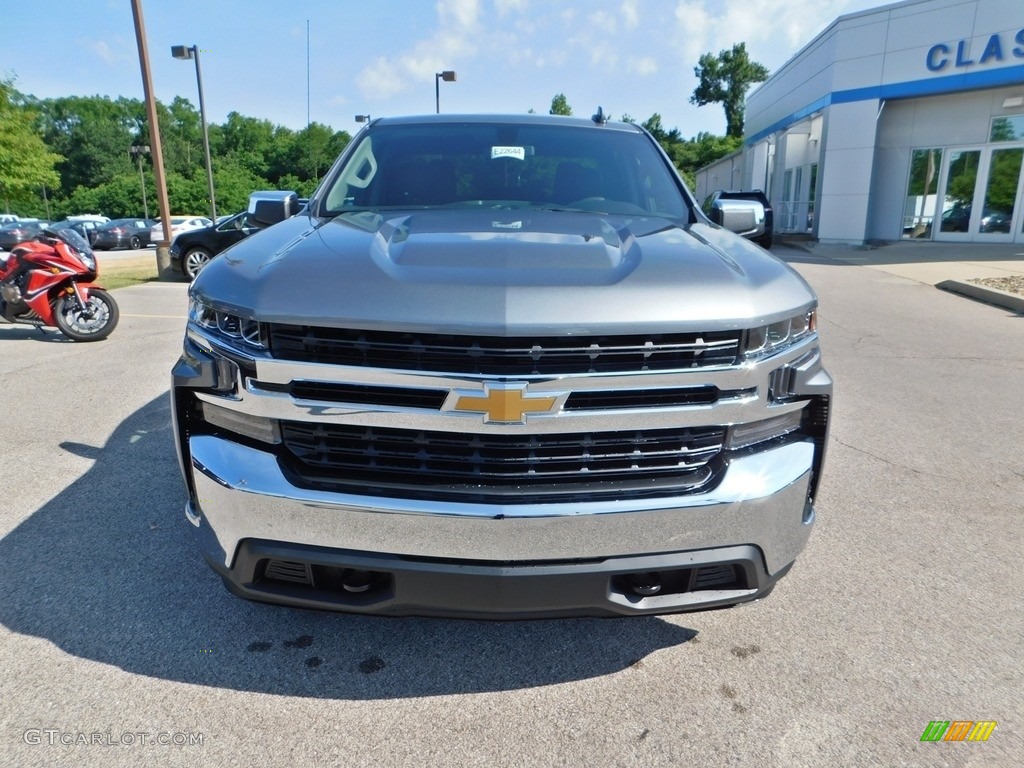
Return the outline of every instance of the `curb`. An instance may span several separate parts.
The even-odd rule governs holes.
[[[1012,311],[1024,316],[1024,297],[1009,292],[972,283],[950,279],[938,283],[935,287],[949,292],[961,295]]]

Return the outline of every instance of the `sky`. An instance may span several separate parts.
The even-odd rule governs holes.
[[[198,46],[208,121],[220,123],[233,111],[298,130],[310,120],[355,133],[357,113],[383,116],[434,112],[436,72],[455,70],[457,82],[440,82],[440,109],[448,113],[548,112],[554,95],[564,93],[575,115],[590,116],[599,105],[616,120],[626,113],[641,122],[658,112],[666,129],[677,128],[685,139],[702,132],[725,134],[725,116],[719,104],[696,107],[688,102],[697,82],[693,69],[701,55],[744,42],[751,57],[774,72],[839,15],[885,4],[874,0],[434,0],[141,0],[156,97],[167,104],[179,95],[199,106],[194,63],[171,58],[171,45]],[[0,77],[13,78],[17,90],[41,98],[75,95],[144,98],[130,0],[4,0],[0,26],[6,32],[0,51]]]

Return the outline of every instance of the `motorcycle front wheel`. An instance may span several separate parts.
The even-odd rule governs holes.
[[[62,333],[73,340],[86,342],[103,340],[116,328],[119,317],[119,309],[113,297],[105,291],[93,288],[89,290],[89,297],[86,305],[82,306],[74,295],[61,295],[55,307],[55,315],[57,326]]]

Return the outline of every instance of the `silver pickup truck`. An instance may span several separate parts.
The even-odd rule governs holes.
[[[809,538],[827,439],[832,381],[821,364],[814,292],[798,274],[764,250],[707,220],[652,136],[633,124],[608,122],[599,114],[592,120],[547,116],[439,116],[374,119],[354,138],[306,205],[296,213],[294,195],[255,196],[250,212],[268,227],[214,258],[193,283],[183,353],[173,370],[171,393],[179,459],[187,489],[186,513],[208,562],[238,596],[280,604],[369,614],[501,618],[652,614],[719,607],[762,598],[790,568]]]

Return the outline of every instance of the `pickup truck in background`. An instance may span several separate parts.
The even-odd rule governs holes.
[[[172,373],[171,397],[178,455],[187,491],[185,510],[206,559],[238,596],[292,606],[373,614],[515,619],[558,616],[642,615],[728,606],[764,597],[791,567],[810,537],[827,440],[832,386],[818,347],[815,292],[791,267],[706,217],[655,140],[637,125],[610,122],[596,117],[438,115],[374,119],[355,137],[304,207],[289,193],[253,195],[249,212],[265,227],[209,262],[192,283],[183,352]]]

